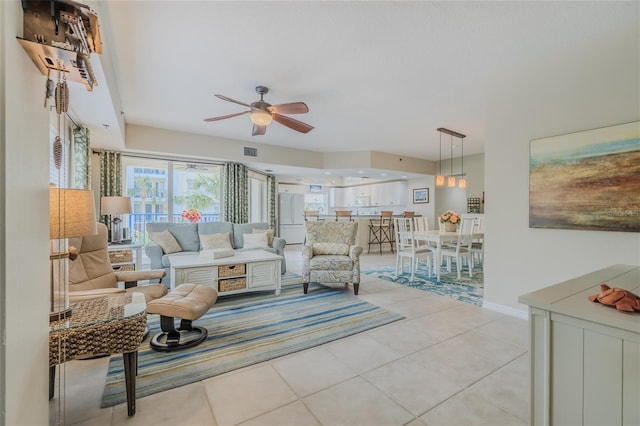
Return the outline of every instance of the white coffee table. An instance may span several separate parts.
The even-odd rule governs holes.
[[[275,294],[279,296],[281,289],[281,263],[284,257],[264,250],[251,250],[249,251],[236,251],[235,255],[218,259],[205,258],[197,254],[180,254],[170,255],[171,268],[170,272],[171,278],[171,289],[183,283],[190,283],[210,286],[216,289],[219,295],[232,294],[258,291],[275,290]]]

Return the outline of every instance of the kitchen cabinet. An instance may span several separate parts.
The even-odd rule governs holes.
[[[330,207],[359,207],[382,206],[405,206],[408,202],[408,189],[406,181],[394,181],[374,184],[330,189]]]
[[[290,193],[303,194],[307,192],[307,186],[305,185],[282,184],[281,184],[278,184],[278,192],[281,193]]]
[[[345,201],[345,192],[346,188],[333,187],[335,188],[330,188],[329,194],[330,202],[330,207],[342,207],[346,206]]]
[[[403,181],[395,181],[393,182],[385,182],[380,184],[372,185],[372,190],[370,198],[372,206],[402,206],[407,205],[408,201],[407,194],[407,182]]]

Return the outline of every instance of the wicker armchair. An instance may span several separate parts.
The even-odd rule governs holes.
[[[360,264],[359,257],[363,250],[362,247],[356,245],[356,238],[358,226],[358,222],[306,222],[306,242],[302,249],[303,265],[303,290],[306,295],[310,281],[322,283],[353,283],[354,294],[358,294],[360,278]]]

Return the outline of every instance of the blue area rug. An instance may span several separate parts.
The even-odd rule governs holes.
[[[302,285],[299,280],[297,284],[283,286],[280,296],[275,296],[274,292],[266,292],[220,297],[212,309],[193,323],[208,329],[209,335],[206,341],[194,348],[168,353],[157,352],[149,348],[149,337],[144,341],[139,349],[138,372],[136,383],[138,398],[201,380],[254,364],[319,345],[402,319],[401,315],[395,314],[357,298],[344,289],[334,289],[311,283],[307,295],[303,294]],[[126,402],[122,356],[113,356],[110,361],[101,406],[106,407]],[[151,337],[160,331],[159,315],[150,315],[148,323]]]
[[[445,267],[441,270],[441,281],[437,283],[435,273],[429,278],[427,268],[420,265],[416,273],[413,281],[410,280],[410,273],[406,272],[408,268],[408,261],[405,265],[405,271],[396,278],[395,266],[384,266],[362,270],[361,273],[369,275],[375,275],[379,278],[439,295],[448,297],[478,306],[482,306],[484,285],[483,271],[479,268],[474,269],[472,279],[468,275],[468,269],[463,268],[460,281],[457,278],[457,273],[455,269],[455,263],[452,264],[452,272],[448,274]]]

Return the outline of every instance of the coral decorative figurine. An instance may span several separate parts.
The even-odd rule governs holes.
[[[591,302],[598,302],[608,306],[615,306],[618,311],[629,312],[640,311],[640,297],[626,290],[618,288],[611,288],[605,284],[601,284],[601,293],[587,297]]]

